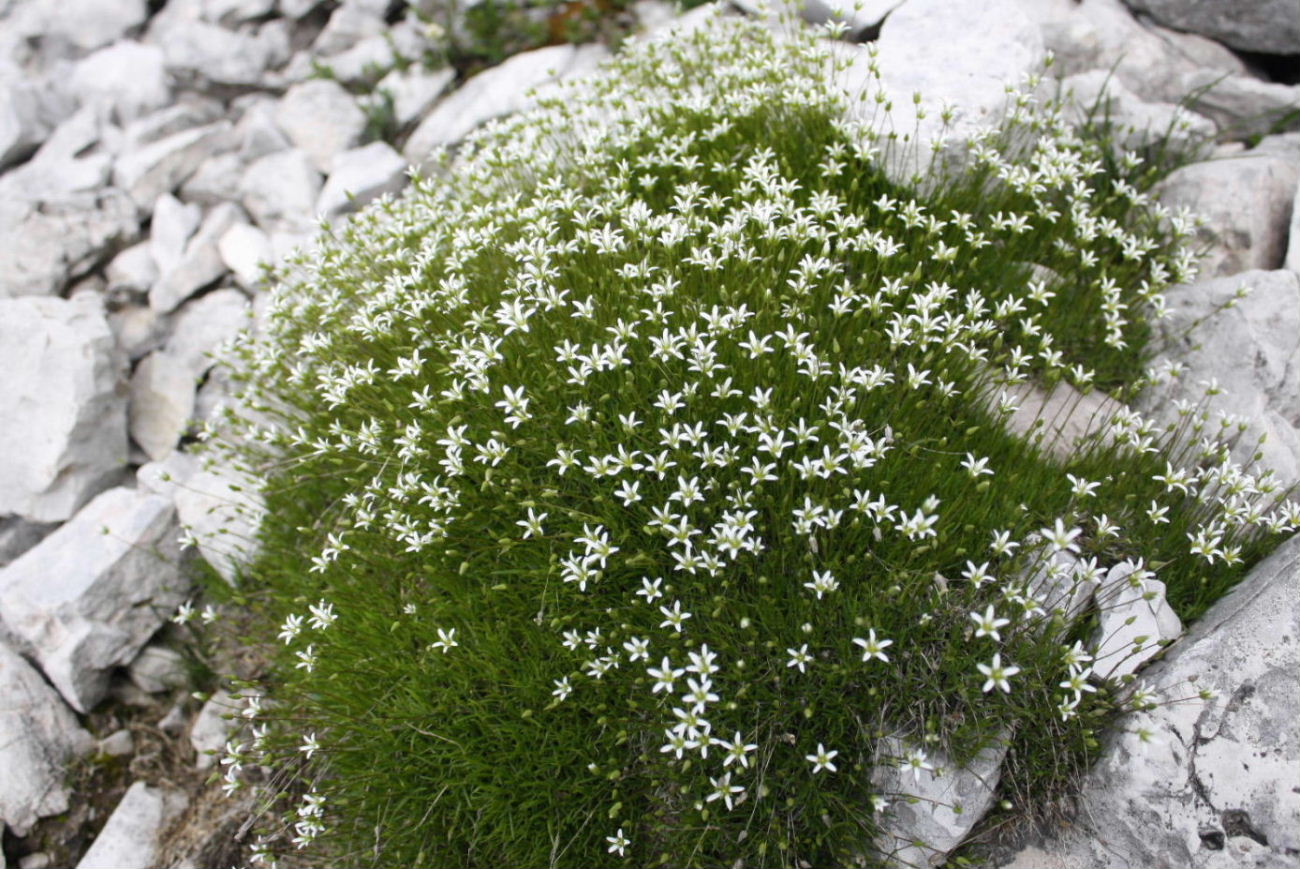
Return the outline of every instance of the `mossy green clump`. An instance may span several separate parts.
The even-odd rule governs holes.
[[[835,63],[812,35],[779,38],[759,24],[722,20],[689,35],[630,47],[599,76],[481,133],[400,199],[377,203],[282,272],[261,332],[239,348],[244,411],[217,441],[263,482],[267,511],[245,583],[272,666],[251,707],[259,729],[227,759],[228,787],[252,764],[274,768],[267,797],[298,794],[260,851],[308,849],[329,866],[825,866],[884,861],[891,804],[909,795],[881,789],[881,770],[903,767],[927,777],[1009,738],[1004,794],[1044,795],[1085,761],[1114,712],[1143,701],[1089,663],[1095,604],[1078,616],[1066,602],[1127,560],[1137,585],[1159,577],[1183,618],[1194,617],[1298,516],[1278,500],[1270,481],[1230,464],[1223,443],[1160,430],[1127,410],[1109,418],[1065,460],[1007,426],[1020,382],[1123,394],[1140,382],[1149,323],[1166,285],[1189,274],[1184,221],[1145,202],[1153,176],[1132,156],[1105,173],[1102,145],[1076,137],[1052,108],[1023,100],[1001,132],[974,143],[966,170],[932,176],[922,197],[881,170],[892,139],[878,124],[849,121]]]

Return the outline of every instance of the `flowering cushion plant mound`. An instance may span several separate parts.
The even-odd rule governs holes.
[[[849,121],[832,58],[814,37],[777,37],[761,25],[720,20],[698,32],[630,47],[600,75],[480,133],[404,196],[375,205],[282,272],[261,331],[238,347],[243,406],[216,441],[262,481],[267,513],[243,585],[274,663],[250,700],[256,729],[226,757],[227,787],[260,786],[285,809],[258,852],[308,848],[332,865],[542,866],[877,865],[889,858],[892,810],[920,791],[884,783],[931,781],[997,744],[1007,751],[1000,794],[1022,808],[1077,770],[1114,712],[1145,702],[1090,655],[1099,602],[1087,595],[1122,562],[1136,588],[1160,578],[1180,615],[1193,618],[1296,518],[1264,477],[1233,465],[1194,409],[1183,432],[1159,431],[1132,412],[1117,413],[1065,463],[1006,426],[1019,382],[1118,389],[1140,383],[1144,339],[1165,285],[1190,273],[1186,221],[1145,202],[1152,175],[1134,154],[1117,163],[1025,96],[1001,133],[973,143],[969,168],[920,195],[887,179],[879,159],[892,140],[878,124]]]

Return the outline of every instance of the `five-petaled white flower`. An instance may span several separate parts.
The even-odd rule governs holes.
[[[824,769],[833,772],[837,772],[837,767],[832,763],[832,759],[840,752],[836,751],[827,751],[823,744],[819,743],[815,754],[808,755],[805,759],[813,764],[813,773],[816,774]]]
[[[606,837],[606,841],[610,843],[608,850],[611,853],[617,853],[620,857],[624,856],[624,851],[631,843],[629,839],[625,836],[622,828],[619,828],[615,835]]]
[[[1010,623],[1009,619],[997,617],[994,607],[990,604],[982,615],[977,612],[970,612],[970,618],[978,625],[974,636],[978,638],[988,636],[997,641],[1001,640],[999,628]]]
[[[459,643],[453,638],[457,629],[453,628],[448,631],[438,627],[437,632],[440,639],[429,645],[431,649],[441,648],[444,654],[454,647],[459,646]]]
[[[990,665],[977,664],[978,669],[987,679],[982,687],[982,691],[987,693],[996,687],[1006,693],[1010,693],[1009,677],[1020,672],[1020,668],[1013,666],[1004,666],[1001,661],[999,652],[995,654]]]
[[[806,673],[805,665],[813,661],[813,656],[807,653],[808,646],[805,644],[799,649],[789,648],[785,651],[791,656],[787,663],[787,667],[797,667],[801,673]]]
[[[862,658],[863,663],[875,658],[887,663],[889,659],[883,650],[894,643],[891,639],[877,639],[875,631],[873,627],[869,632],[869,639],[853,638],[852,643],[861,646],[864,650]]]

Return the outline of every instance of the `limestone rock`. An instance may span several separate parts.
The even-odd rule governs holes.
[[[145,294],[158,276],[157,262],[150,242],[140,242],[123,250],[110,261],[105,270],[106,290],[111,295],[119,296],[125,294]]]
[[[163,51],[157,47],[126,40],[115,43],[92,54],[77,63],[72,72],[71,84],[82,105],[92,105],[120,123],[124,123],[167,105],[171,98],[171,84],[165,68]]]
[[[321,176],[306,153],[297,148],[262,157],[248,166],[240,183],[241,202],[260,227],[269,232],[284,230],[295,232],[307,232],[314,229],[316,224],[314,210],[322,184]]]
[[[198,228],[203,218],[202,208],[194,204],[184,204],[169,193],[163,193],[153,205],[149,246],[159,274],[164,274],[174,269],[181,260],[185,250],[186,243]]]
[[[248,324],[249,302],[243,294],[233,289],[220,289],[207,294],[184,305],[176,315],[172,332],[165,346],[166,353],[175,365],[187,373],[192,388],[214,363],[213,356],[222,343],[232,338]]]
[[[184,201],[210,207],[226,202],[239,201],[241,197],[239,186],[247,164],[237,153],[228,152],[206,159],[180,188],[180,198]]]
[[[125,366],[98,299],[88,295],[70,301],[54,298],[0,299],[0,372],[0,404],[7,412],[0,415],[0,515],[15,514],[39,522],[64,520],[119,476],[126,457]]]
[[[59,696],[24,659],[0,642],[0,767],[6,772],[0,778],[0,826],[7,825],[16,835],[24,836],[39,818],[58,814],[68,809],[70,792],[65,782],[66,764],[74,755],[88,750],[94,740],[78,724],[76,717]]]
[[[1276,157],[1247,153],[1239,157],[1191,164],[1172,172],[1159,186],[1157,196],[1162,203],[1173,208],[1186,207],[1207,222],[1198,233],[1199,239],[1210,244],[1211,249],[1202,266],[1204,276],[1216,276],[1234,274],[1251,269],[1276,269],[1282,265],[1289,217],[1300,168]]]
[[[1098,70],[1110,73],[1141,99],[1148,102],[1178,103],[1189,94],[1188,78],[1196,74],[1238,76],[1247,75],[1246,64],[1220,45],[1195,35],[1178,33],[1137,20],[1121,0],[1089,0],[1081,4],[1070,0],[1021,0],[1020,7],[1040,28],[1045,46],[1056,56],[1051,72],[1060,77]]]
[[[141,208],[152,205],[161,194],[175,190],[193,173],[204,160],[228,148],[231,143],[231,125],[223,121],[201,127],[182,130],[122,154],[114,165],[113,184],[126,190]]]
[[[1183,80],[1190,97],[1190,105],[1197,112],[1213,120],[1233,139],[1239,140],[1267,134],[1287,122],[1300,107],[1300,86],[1269,82],[1242,75],[1224,77],[1219,73],[1212,71],[1199,71],[1186,76]]]
[[[1008,387],[1004,391],[1017,408],[1007,419],[1008,430],[1022,437],[1032,437],[1040,448],[1061,461],[1069,460],[1081,440],[1098,435],[1106,429],[1123,405],[1098,390],[1083,393],[1068,383],[1060,382],[1048,392],[1030,381]],[[995,406],[1002,389],[991,390],[990,406]]]
[[[238,145],[238,157],[247,163],[259,158],[291,147],[291,142],[276,120],[278,102],[258,94],[255,100],[243,100],[243,106],[238,105],[241,101],[237,100],[236,105],[243,110],[234,132]]]
[[[394,119],[399,128],[406,129],[425,114],[452,84],[455,78],[455,72],[450,66],[431,72],[416,64],[404,70],[396,69],[390,71],[378,84],[376,92],[385,92],[392,98]]]
[[[279,22],[270,22],[259,27],[255,33],[233,31],[198,19],[173,19],[162,25],[151,25],[147,40],[160,46],[165,52],[168,69],[185,80],[198,84],[206,83],[231,86],[251,86],[260,84],[267,71],[282,65],[289,59],[290,45],[288,30]]]
[[[228,467],[219,466],[205,467],[192,455],[176,452],[161,462],[154,462],[139,468],[138,479],[142,487],[174,501],[182,527],[190,530],[196,539],[200,553],[224,578],[233,583],[239,568],[257,554],[256,534],[265,508],[256,481]]]
[[[1287,252],[1284,265],[1288,269],[1294,272],[1300,273],[1300,185],[1298,185],[1292,211],[1288,232]]]
[[[1152,19],[1172,29],[1191,32],[1214,39],[1239,50],[1272,54],[1300,54],[1300,0],[1243,0],[1227,5],[1211,0],[1124,0],[1133,10],[1150,15]]]
[[[131,361],[136,361],[159,347],[164,339],[164,324],[162,319],[146,305],[130,304],[121,307],[108,315],[109,324],[116,338],[118,346]]]
[[[133,242],[140,234],[135,204],[119,189],[108,188],[97,192],[75,193],[37,202],[0,201],[0,298],[7,296],[53,295],[62,291],[71,279],[88,271],[117,248]]]
[[[191,727],[190,741],[196,753],[196,765],[199,770],[209,769],[217,762],[217,753],[222,750],[229,735],[237,723],[237,717],[234,721],[226,716],[238,716],[239,705],[225,689],[216,691],[198,713]]]
[[[1157,709],[1125,715],[1084,784],[1074,835],[1035,843],[1010,864],[1022,869],[1056,866],[1105,869],[1142,866],[1170,866],[1211,869],[1241,866],[1294,867],[1300,843],[1300,794],[1295,773],[1300,767],[1300,716],[1297,712],[1297,675],[1300,663],[1300,539],[1293,538],[1255,567],[1235,589],[1215,604],[1163,657],[1138,676],[1138,684],[1152,693]],[[1197,698],[1202,689],[1216,694],[1211,700]],[[1249,848],[1234,839],[1254,839]]]
[[[159,313],[168,313],[201,289],[215,282],[225,274],[226,268],[216,243],[230,226],[243,219],[243,214],[237,205],[225,203],[215,207],[204,218],[197,232],[187,241],[180,258],[172,268],[161,272],[160,278],[152,287],[149,294],[149,306]]]
[[[275,0],[202,0],[201,7],[203,19],[210,22],[230,26],[266,16],[275,10],[276,4]]]
[[[1103,678],[1120,679],[1134,672],[1182,633],[1181,621],[1166,601],[1164,584],[1155,578],[1142,577],[1134,564],[1126,561],[1112,568],[1095,594],[1099,613],[1099,625],[1093,641],[1094,673]]]
[[[357,145],[366,127],[366,117],[352,96],[336,82],[326,79],[313,79],[291,87],[280,102],[276,114],[276,122],[296,148],[300,149],[310,157],[315,168],[322,173],[329,172],[335,155]]]
[[[174,449],[190,423],[194,410],[196,385],[191,372],[187,366],[167,353],[159,351],[150,354],[138,364],[132,377],[128,420],[131,437],[151,459],[157,460],[164,457]]]
[[[32,522],[15,517],[0,518],[0,567],[7,565],[24,552],[33,547],[57,527],[57,523],[40,523]]]
[[[179,570],[175,509],[165,498],[132,489],[114,488],[98,496],[60,528],[0,572],[0,611],[6,628],[23,643],[54,686],[77,711],[88,712],[106,694],[112,669],[130,662],[157,629],[184,599],[188,590]]]
[[[164,139],[174,134],[213,124],[225,115],[223,105],[218,100],[185,92],[174,104],[132,121],[123,128],[121,139],[116,148],[116,153],[125,154]]]
[[[1172,384],[1149,391],[1138,405],[1157,419],[1170,424],[1179,421],[1172,402],[1182,399],[1198,402],[1206,391],[1203,383],[1215,379],[1224,393],[1212,398],[1211,411],[1233,414],[1250,423],[1251,429],[1234,450],[1233,458],[1244,465],[1258,449],[1263,453],[1262,464],[1275,470],[1283,487],[1300,479],[1300,385],[1293,374],[1300,365],[1300,278],[1293,271],[1253,271],[1230,277],[1211,279],[1169,292],[1170,318],[1157,323],[1160,358],[1182,361],[1188,371]],[[1189,326],[1230,302],[1240,286],[1253,287],[1253,292],[1230,309],[1208,318],[1193,334],[1184,337]],[[1256,444],[1256,435],[1268,435],[1263,444]]]
[[[386,28],[383,9],[371,4],[352,2],[344,2],[333,11],[325,27],[312,44],[313,53],[323,56],[334,55],[347,50],[365,38],[382,34]]]
[[[407,179],[407,162],[385,142],[375,142],[365,146],[341,153],[335,157],[332,170],[320,194],[315,209],[316,213],[328,218],[359,209],[367,203],[385,193],[396,193],[405,186]]]
[[[952,767],[942,751],[928,751],[934,771],[922,771],[918,777],[900,768],[899,760],[915,747],[903,738],[889,737],[881,741],[882,759],[872,772],[872,785],[876,793],[896,794],[882,820],[883,831],[876,844],[879,849],[889,855],[889,865],[903,867],[929,867],[942,865],[948,852],[957,847],[992,805],[1008,744],[1004,735],[980,751],[966,767]]]
[[[224,263],[234,275],[240,286],[249,291],[257,289],[261,280],[262,264],[274,262],[273,251],[269,237],[261,230],[247,223],[236,223],[227,229],[218,242],[218,250]]]
[[[137,780],[126,792],[96,839],[77,865],[77,869],[146,869],[157,864],[162,834],[167,827],[188,805],[188,799],[181,790],[150,786]]]
[[[1216,133],[1215,124],[1207,118],[1173,104],[1145,102],[1105,71],[1097,70],[1065,77],[1061,85],[1072,97],[1070,109],[1073,122],[1080,125],[1094,109],[1115,126],[1115,150],[1136,150],[1166,139],[1177,149],[1190,149],[1213,139]]]
[[[532,103],[526,93],[529,89],[561,75],[573,61],[576,49],[570,45],[557,45],[518,54],[500,64],[473,77],[436,106],[415,129],[403,148],[406,158],[417,165],[423,163],[435,147],[457,143],[477,127],[494,118],[520,111]]]
[[[932,145],[941,140],[948,155],[980,130],[999,124],[1007,104],[1007,86],[1022,87],[1027,77],[1040,72],[1046,54],[1039,28],[1024,14],[1017,0],[992,0],[982,3],[968,3],[961,0],[909,0],[887,17],[875,44],[881,77],[878,82],[868,71],[871,60],[866,46],[844,46],[854,65],[843,74],[854,116],[875,111],[877,106],[870,95],[864,102],[857,99],[863,92],[873,96],[880,88],[893,105],[889,124],[910,147],[894,149],[884,164],[891,177],[905,181],[917,172],[924,172],[936,155]],[[945,107],[951,110],[951,121],[945,129],[943,117]],[[935,63],[933,54],[942,49],[945,62]],[[925,118],[917,121],[916,109],[925,111]],[[913,103],[913,95],[921,94],[919,106]]]
[[[72,113],[75,108],[74,102],[47,79],[7,81],[0,76],[0,169],[22,160],[34,152],[59,122]]]
[[[189,674],[184,656],[172,648],[160,645],[149,645],[144,648],[128,666],[128,676],[133,684],[141,690],[152,694],[161,693],[187,685],[189,681]]]

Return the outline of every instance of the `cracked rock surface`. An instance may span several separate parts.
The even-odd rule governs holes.
[[[1122,719],[1100,763],[1087,778],[1072,836],[1031,845],[1001,866],[1017,869],[1120,869],[1124,867],[1190,867],[1194,869],[1229,867],[1300,867],[1300,540],[1297,536],[1278,548],[1172,646],[1165,659],[1146,670],[1139,679],[1160,705],[1152,711],[1131,714]],[[1207,702],[1196,695],[1206,689],[1218,695]]]

